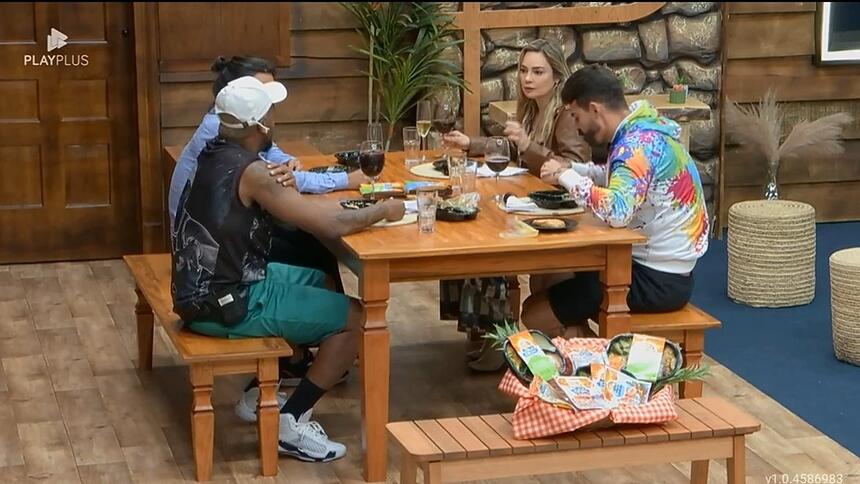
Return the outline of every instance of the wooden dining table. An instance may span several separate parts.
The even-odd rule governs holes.
[[[476,185],[481,197],[476,220],[458,222],[436,221],[434,234],[420,234],[416,224],[387,227],[374,227],[342,238],[330,245],[336,256],[358,277],[358,291],[366,316],[362,331],[359,354],[361,380],[363,441],[365,446],[363,476],[370,482],[385,481],[387,462],[386,426],[389,415],[390,335],[386,318],[390,283],[575,271],[600,271],[603,290],[603,300],[599,316],[599,333],[602,338],[630,331],[629,312],[626,300],[631,280],[632,246],[647,239],[638,231],[622,228],[611,228],[588,213],[571,216],[578,223],[572,231],[561,233],[541,233],[538,237],[513,239],[499,237],[513,217],[528,218],[507,214],[491,200],[497,191],[494,178],[478,178]],[[500,178],[498,192],[524,196],[532,191],[552,188],[531,174]],[[407,180],[428,180],[411,173],[404,164],[404,152],[386,153],[385,166],[379,182],[403,182]],[[305,168],[336,164],[336,159],[330,155],[300,157]],[[339,200],[358,197],[358,191],[340,191],[318,196]]]

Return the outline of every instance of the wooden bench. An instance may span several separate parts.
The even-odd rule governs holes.
[[[693,305],[688,303],[685,307],[677,311],[665,313],[631,313],[631,331],[634,332],[664,337],[680,344],[685,366],[699,364],[703,356],[704,346],[704,333],[706,329],[720,328],[721,322]],[[679,391],[681,398],[693,398],[702,396],[703,383],[699,381],[679,383]]]
[[[634,426],[629,425],[594,431],[579,431],[551,438],[531,440],[518,440],[513,437],[510,415],[492,415],[390,423],[385,428],[401,449],[401,484],[415,484],[418,468],[422,468],[425,484],[535,475],[686,461],[692,461],[691,484],[707,483],[709,459],[727,458],[728,484],[742,484],[745,479],[745,436],[760,429],[759,421],[719,398],[698,398],[678,401],[679,419],[665,424]]]
[[[172,310],[171,281],[171,254],[148,254],[144,255],[128,255],[123,258],[135,280],[138,300],[135,310],[137,317],[138,358],[140,368],[152,369],[154,314],[164,329],[181,358],[189,365],[192,391],[191,428],[196,477],[201,482],[211,477],[213,454],[214,416],[211,398],[214,376],[244,373],[256,373],[260,388],[258,407],[258,430],[262,476],[273,476],[277,474],[277,444],[279,411],[276,394],[279,381],[278,358],[291,355],[293,351],[283,338],[224,339],[204,336],[184,329],[181,320]]]

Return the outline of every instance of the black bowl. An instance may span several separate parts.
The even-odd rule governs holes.
[[[528,196],[538,207],[546,209],[566,209],[575,208],[578,206],[576,202],[570,198],[570,194],[566,191],[562,190],[548,190],[544,191],[537,191],[529,193]]]
[[[335,164],[337,165],[320,166],[311,168],[307,171],[315,173],[334,173],[349,172],[358,168],[356,167],[352,167],[341,164]]]
[[[339,163],[346,166],[353,168],[359,168],[359,150],[351,150],[349,151],[343,151],[335,153],[334,155]]]
[[[552,343],[551,339],[542,332],[535,330],[528,330],[535,341],[549,357],[555,361],[560,375],[570,375],[574,372],[571,367],[569,359]],[[529,386],[534,377],[530,370],[511,344],[509,340],[505,340],[502,349],[506,362],[514,374],[525,386]]]
[[[479,209],[467,210],[456,208],[445,208],[437,207],[436,216],[436,220],[451,221],[460,221],[473,220],[478,216]]]

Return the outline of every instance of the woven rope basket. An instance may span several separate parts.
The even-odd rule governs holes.
[[[831,308],[834,351],[838,359],[860,366],[860,247],[837,251],[829,258],[831,281]]]
[[[757,200],[736,203],[729,208],[728,249],[728,295],[734,301],[755,307],[785,307],[809,304],[815,296],[815,211],[813,206],[801,202],[778,200]]]

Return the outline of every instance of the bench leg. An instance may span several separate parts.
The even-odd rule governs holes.
[[[708,479],[709,463],[708,459],[701,461],[693,461],[691,469],[691,484],[707,484]]]
[[[273,358],[259,359],[257,377],[260,390],[258,404],[258,434],[262,476],[276,476],[278,471],[278,463],[277,442],[279,427],[279,410],[276,395],[278,384],[278,358]]]
[[[406,450],[401,449],[401,465],[400,484],[416,484],[417,480],[417,464],[414,459],[410,456]]]
[[[424,478],[424,484],[442,484],[441,467],[441,462],[431,462],[426,464],[423,468]]]
[[[207,363],[201,364],[193,364],[190,368],[190,372],[193,396],[191,422],[193,452],[196,472],[196,480],[201,481],[208,481],[211,476],[213,456],[214,414],[211,401],[211,396],[213,385],[213,374],[212,367]]]
[[[727,459],[726,467],[727,469],[727,484],[741,484],[745,483],[745,437],[741,435],[733,437],[733,454],[731,458]]]
[[[153,342],[154,320],[153,311],[140,290],[136,287],[137,300],[135,311],[137,321],[138,363],[140,368],[148,370],[152,370]]]
[[[686,331],[682,348],[682,354],[685,365],[688,366],[698,365],[702,360],[704,347],[704,331]],[[679,389],[680,397],[684,399],[701,397],[703,392],[703,382],[699,381],[692,381],[688,382],[683,382],[679,383]]]

